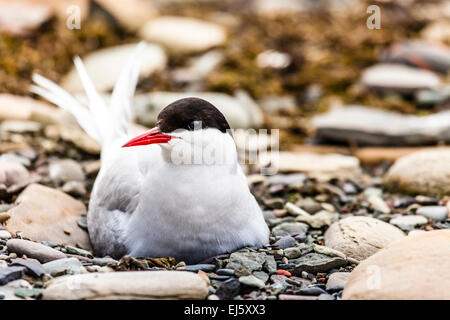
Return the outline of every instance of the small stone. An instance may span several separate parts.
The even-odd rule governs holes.
[[[327,294],[320,294],[317,298],[317,300],[335,300],[335,296],[334,298],[333,295]]]
[[[66,258],[65,254],[57,250],[51,248],[42,244],[34,242],[28,240],[16,239],[9,239],[7,243],[8,250],[15,253],[19,255],[26,255],[27,257],[36,259],[42,263],[44,263],[55,260],[60,259]]]
[[[96,258],[92,259],[92,263],[95,265],[101,266],[112,265],[117,265],[118,263],[118,261],[114,259],[106,257],[104,258]]]
[[[293,275],[300,276],[304,270],[309,273],[327,272],[332,269],[341,267],[346,265],[347,261],[339,257],[330,257],[325,255],[314,253],[310,253],[299,258],[290,260],[289,262],[295,264],[295,266],[291,272]]]
[[[286,248],[284,251],[284,256],[289,259],[294,259],[300,257],[302,255],[302,251],[298,248],[297,247],[293,247],[291,248]]]
[[[367,197],[367,200],[373,209],[374,211],[378,211],[385,214],[390,214],[391,212],[391,210],[384,200],[380,197],[375,195],[370,195],[372,196]]]
[[[0,230],[0,239],[5,240],[11,239],[11,234],[6,230]]]
[[[248,275],[250,276],[245,276],[239,277],[239,282],[244,285],[250,286],[251,287],[255,287],[260,289],[264,287],[265,285],[265,283],[263,281],[252,275]]]
[[[216,292],[216,294],[220,299],[225,300],[230,300],[232,299],[239,294],[240,290],[240,283],[238,279],[236,278],[230,278],[222,283],[219,287]]]
[[[431,219],[435,221],[443,221],[447,219],[447,208],[444,206],[426,206],[419,208],[416,212],[417,214]]]
[[[261,270],[266,260],[266,256],[264,253],[248,252],[235,252],[230,255],[229,263],[226,266],[227,269],[233,269],[235,270],[241,268],[249,272],[249,274],[254,271],[258,271]]]
[[[87,192],[84,186],[83,182],[79,181],[69,181],[64,184],[62,188],[62,191],[69,194],[73,196],[83,196],[87,194]]]
[[[277,271],[277,264],[275,260],[274,256],[270,255],[266,255],[265,260],[263,266],[266,271],[270,274],[275,274]]]
[[[274,246],[279,247],[277,248],[284,249],[294,247],[295,247],[296,243],[296,241],[293,237],[289,236],[284,236],[286,237],[282,237],[281,239],[274,243]]]
[[[265,283],[268,281],[269,277],[270,276],[266,273],[262,271],[255,271],[251,274],[254,276],[259,279]]]
[[[39,288],[17,288],[14,293],[15,293],[16,296],[23,298],[34,298],[36,299],[41,297],[44,290]]]
[[[89,251],[82,249],[71,246],[66,246],[67,253],[68,253],[85,257],[90,258],[94,258],[92,254]]]
[[[278,297],[279,300],[316,300],[316,298],[315,296],[305,295],[298,295],[284,294],[280,294]]]
[[[352,216],[340,220],[331,225],[325,233],[324,236],[325,245],[330,248],[341,252],[347,257],[353,258],[359,260],[363,260],[375,253],[380,249],[385,247],[392,242],[400,239],[405,236],[403,232],[397,228],[383,221],[369,217],[361,216]]]
[[[190,18],[170,16],[162,16],[158,18],[150,20],[142,26],[139,32],[140,36],[148,41],[158,43],[172,51],[180,53],[191,53],[199,52],[224,44],[226,40],[226,32],[222,26],[212,23]]]
[[[2,123],[0,127],[0,131],[4,131],[16,133],[28,133],[39,132],[41,128],[41,124],[37,122],[30,121],[8,120]]]
[[[108,299],[143,299],[205,299],[208,294],[208,281],[201,276],[195,273],[182,271],[151,271],[129,272],[125,271],[124,272],[90,273],[60,277],[51,281],[44,290],[43,299],[50,300],[73,300]],[[73,290],[74,283],[77,289]]]
[[[337,286],[344,288],[350,276],[350,272],[336,272],[329,275],[328,280],[326,285],[326,289],[329,290],[330,288],[339,287]]]
[[[4,285],[14,280],[19,279],[23,276],[25,269],[26,268],[18,266],[14,266],[12,267],[8,267],[1,269],[0,270],[0,285]]]
[[[232,276],[236,273],[235,272],[233,269],[219,269],[215,272],[219,275]]]
[[[309,198],[304,198],[297,201],[296,203],[298,206],[306,211],[311,214],[315,214],[316,213],[322,209],[321,205],[313,199],[308,197]]]
[[[304,223],[298,222],[286,222],[278,225],[272,229],[272,233],[276,236],[280,236],[281,237],[285,236],[289,236],[301,234],[305,234],[308,229],[308,225]]]
[[[295,216],[299,216],[308,217],[312,216],[309,213],[293,204],[293,203],[288,202],[285,206],[285,207],[289,213]]]
[[[324,246],[318,245],[314,243],[313,242],[312,246],[315,252],[320,254],[324,254],[328,256],[335,257],[339,257],[345,259],[346,259],[346,255],[341,252],[337,250]]]
[[[418,215],[407,215],[403,216],[399,216],[390,220],[390,223],[396,226],[405,231],[409,231],[413,230],[416,226],[419,226],[427,224],[427,220],[424,216]]]
[[[85,181],[85,176],[81,166],[79,163],[71,159],[64,159],[62,160],[57,160],[50,162],[49,169],[50,176],[54,183],[58,185],[70,181]]]
[[[16,259],[12,260],[11,266],[21,266],[26,268],[28,272],[32,275],[36,277],[40,277],[45,274],[45,271],[41,264],[35,260],[27,259],[27,260],[18,258],[20,259]]]
[[[299,294],[304,295],[310,295],[317,296],[321,294],[326,294],[328,293],[324,290],[318,287],[313,286],[309,286],[311,287],[301,288],[298,292]]]
[[[321,228],[325,226],[330,226],[333,222],[334,218],[334,214],[326,210],[322,210],[310,216],[297,216],[296,219],[298,221],[305,222],[314,228]]]
[[[185,268],[186,271],[197,272],[200,270],[202,271],[209,272],[213,271],[216,267],[214,264],[197,264],[195,265],[186,265]]]

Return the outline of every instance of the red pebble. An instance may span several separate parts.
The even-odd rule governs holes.
[[[277,274],[279,275],[283,275],[289,277],[291,276],[291,273],[285,270],[279,269],[278,271],[277,269]]]

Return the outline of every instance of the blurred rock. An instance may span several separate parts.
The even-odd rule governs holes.
[[[191,18],[178,17],[172,16],[163,16],[149,21],[141,27],[139,34],[143,39],[161,44],[169,50],[179,54],[186,53],[192,53],[204,51],[208,49],[222,45],[225,43],[227,37],[225,29],[222,26],[212,23]]]
[[[397,228],[387,223],[380,220],[368,217],[360,217],[354,216],[340,220],[329,227],[324,236],[325,245],[341,252],[347,256],[359,260],[364,260],[389,244],[404,237],[404,233]]]
[[[254,0],[252,5],[255,12],[257,14],[268,17],[275,17],[280,15],[293,14],[304,12],[308,10],[307,1],[301,0],[279,0],[275,1],[269,0]]]
[[[417,226],[419,226],[427,224],[427,218],[421,215],[402,215],[391,219],[389,223],[396,226],[401,229],[407,232],[411,231]]]
[[[450,266],[450,230],[441,230],[437,231],[423,232],[413,236],[409,236],[393,243],[361,263],[352,272],[343,292],[343,299],[348,300],[352,299],[373,300],[377,299],[388,300],[433,300],[450,299],[450,277],[443,276],[442,270],[448,270]]]
[[[359,160],[354,157],[337,154],[328,154],[324,155],[305,152],[300,152],[296,153],[292,152],[279,152],[278,156],[274,155],[274,160],[272,163],[279,172],[305,172],[309,177],[313,177],[321,181],[327,181],[334,177],[344,177],[355,176],[360,173]]]
[[[30,175],[28,171],[21,163],[10,161],[4,160],[0,160],[0,197],[6,194],[14,193],[19,191],[29,183],[30,183]]]
[[[224,56],[223,52],[217,50],[213,50],[199,56],[189,59],[187,67],[175,69],[173,72],[173,76],[176,81],[181,82],[191,82],[200,81],[213,71],[223,60]]]
[[[407,115],[373,108],[358,106],[349,106],[345,108],[336,108],[324,114],[317,116],[313,119],[313,125],[315,128],[317,138],[327,141],[342,142],[346,142],[353,141],[362,145],[382,145],[386,146],[399,145],[420,145],[434,143],[441,141],[445,141],[450,142],[450,111],[444,111],[427,116],[422,117],[411,115]]]
[[[20,256],[25,255],[30,258],[36,259],[42,263],[46,263],[54,260],[66,258],[66,255],[60,251],[39,243],[27,240],[19,239],[9,239],[7,243],[8,250]]]
[[[433,150],[424,150],[413,153],[400,158],[394,164],[389,170],[384,181],[388,188],[396,192],[403,192],[415,194],[433,194],[450,195],[450,148],[440,148]]]
[[[53,107],[46,103],[26,97],[3,93],[4,94],[0,94],[0,120],[34,121],[45,125],[52,123],[69,123],[73,118],[67,114],[64,110]]]
[[[41,128],[41,127],[40,123],[31,121],[30,121],[8,120],[6,121],[5,121],[1,124],[0,129],[2,131],[16,133],[29,133],[38,132]]]
[[[6,221],[5,228],[12,233],[21,232],[22,236],[31,239],[38,241],[50,241],[56,243],[62,243],[74,246],[78,245],[84,248],[90,248],[88,236],[86,232],[77,226],[77,221],[81,214],[86,213],[86,209],[82,202],[76,200],[60,191],[36,184],[32,184],[23,191],[16,200],[16,206],[7,212],[12,216]],[[64,231],[69,231],[69,234]]]
[[[264,68],[283,69],[287,67],[288,67],[291,62],[291,59],[290,55],[285,53],[273,50],[267,50],[257,55],[256,60],[257,64],[260,68]]]
[[[52,13],[51,9],[47,5],[25,0],[18,0],[12,1],[0,0],[0,32],[5,32],[20,35],[25,35],[36,29],[51,17]]]
[[[314,228],[321,228],[325,226],[330,226],[335,218],[336,214],[333,213],[325,210],[321,210],[313,215],[308,216],[304,215],[305,216],[300,216],[300,215],[296,217],[296,221],[305,222]]]
[[[50,162],[49,169],[50,176],[53,181],[56,185],[59,185],[66,182],[73,181],[85,181],[85,176],[82,169],[81,165],[77,162],[71,159],[57,159],[59,160],[54,160]]]
[[[362,85],[370,89],[374,89],[379,91],[405,93],[411,93],[420,89],[431,88],[435,88],[439,87],[441,83],[439,77],[430,71],[415,68],[400,64],[393,64],[383,63],[368,68],[363,71],[361,78]]]
[[[195,273],[182,271],[144,271],[140,272],[118,272],[85,274],[60,277],[52,281],[46,288],[43,294],[43,299],[50,300],[75,300],[98,299],[201,299],[205,299],[208,294],[208,283],[205,278]],[[77,290],[72,290],[74,282],[77,286]]]
[[[90,154],[100,154],[101,147],[99,143],[95,140],[86,134],[84,130],[76,126],[66,125],[51,125],[46,127],[45,131],[45,135],[50,138],[59,139],[73,143],[76,146]]]
[[[448,21],[442,20],[444,21],[439,21],[433,22],[425,27],[421,32],[422,37],[426,39],[431,41],[444,42],[450,43],[450,22]]]
[[[125,45],[110,47],[94,51],[82,58],[88,74],[97,90],[101,92],[111,90],[116,83],[121,73],[123,64],[128,60],[136,48],[136,44],[125,44]],[[148,76],[154,72],[162,70],[166,67],[167,58],[162,48],[157,45],[147,43],[146,47],[142,55],[140,70],[140,77],[144,77]],[[75,93],[80,92],[84,92],[82,85],[74,66],[67,75],[63,79],[61,84],[67,91]]]
[[[290,96],[268,96],[258,101],[261,106],[265,112],[273,114],[280,112],[295,112],[297,109],[297,104],[294,97]]]
[[[187,97],[198,97],[208,101],[218,108],[222,112],[232,128],[236,129],[240,128],[259,127],[262,125],[262,115],[260,110],[258,114],[249,110],[254,110],[249,106],[249,102],[240,97],[236,98],[222,93],[205,92],[201,93],[193,92],[186,93],[166,92],[155,92],[146,94],[139,94],[134,97],[134,112],[136,116],[137,122],[147,126],[155,126],[157,116],[162,109],[171,103],[179,99]]]
[[[414,66],[419,68],[436,71],[444,74],[450,70],[450,48],[444,45],[420,40],[410,40],[396,43],[382,53],[380,57],[380,61],[391,63],[401,63]]]
[[[155,7],[152,2],[144,0],[121,1],[119,2],[115,0],[95,0],[99,5],[107,11],[123,26],[130,31],[136,31],[145,23],[152,18],[158,15],[158,11]]]

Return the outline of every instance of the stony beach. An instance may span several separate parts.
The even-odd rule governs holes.
[[[436,2],[410,1],[412,5],[391,1],[380,1],[385,23],[381,30],[368,30],[365,25],[367,3],[346,1],[334,7],[323,1],[281,1],[278,5],[270,1],[256,0],[242,9],[233,1],[167,1],[135,1],[120,9],[113,1],[61,1],[66,4],[77,3],[83,12],[81,30],[58,29],[66,12],[44,0],[39,8],[31,1],[20,1],[30,14],[14,24],[2,18],[2,10],[19,10],[0,0],[0,300],[143,299],[260,300],[421,299],[450,299],[450,279],[446,274],[450,266],[450,95],[449,1]],[[269,245],[261,249],[244,248],[191,265],[170,257],[98,257],[90,246],[86,214],[93,185],[100,168],[100,145],[83,131],[71,115],[28,92],[32,72],[38,72],[56,81],[82,101],[86,99],[71,63],[72,55],[81,55],[97,89],[108,99],[123,62],[140,39],[148,42],[133,103],[137,133],[155,124],[157,112],[175,99],[194,94],[215,103],[233,128],[280,129],[278,168],[274,175],[263,175],[260,170],[268,166],[267,161],[242,165],[250,190],[259,203],[271,232]],[[275,148],[268,141],[259,139],[255,150],[249,150],[250,134],[235,135],[238,150],[245,152]],[[330,28],[320,28],[326,20],[337,23]],[[305,17],[305,22],[297,23],[297,16]]]

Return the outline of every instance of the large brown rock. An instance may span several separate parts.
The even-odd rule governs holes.
[[[182,271],[143,271],[141,272],[122,272],[100,273],[83,274],[56,278],[48,285],[43,294],[43,299],[54,300],[108,299],[205,299],[208,293],[208,279],[194,273]]]
[[[435,194],[450,195],[450,148],[441,148],[433,150],[425,150],[413,153],[397,160],[387,173],[385,180],[386,185],[392,190],[398,192],[403,192],[415,194]]]
[[[398,240],[404,237],[404,233],[399,229],[387,223],[377,219],[366,217],[355,216],[343,219],[331,225],[324,235],[325,245],[331,248],[339,251],[343,253],[347,256],[361,261],[367,258],[386,246],[393,241]]]
[[[400,300],[427,299],[450,299],[450,277],[446,274],[450,268],[450,230],[433,231],[416,233],[391,244],[386,248],[378,252],[357,266],[353,271],[343,293],[343,299],[396,299]]]
[[[37,184],[30,184],[19,196],[16,201],[16,206],[8,211],[11,217],[5,224],[5,228],[13,235],[20,231],[23,237],[29,238],[38,241],[50,241],[61,244],[65,244],[74,246],[78,245],[84,248],[90,248],[88,234],[77,225],[77,221],[82,213],[86,213],[86,208],[83,203],[60,191]]]

